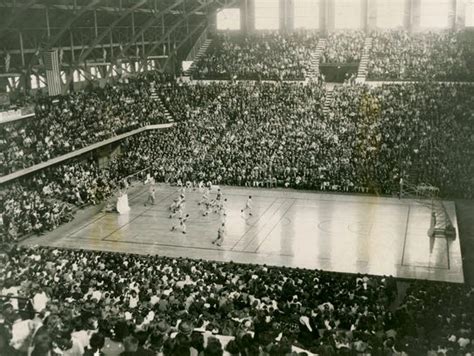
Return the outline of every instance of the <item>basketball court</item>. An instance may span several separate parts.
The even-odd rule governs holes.
[[[221,248],[210,243],[216,238],[220,220],[219,214],[212,213],[203,218],[201,208],[197,203],[203,195],[197,191],[186,192],[186,213],[190,214],[187,224],[187,234],[170,230],[176,219],[169,219],[169,205],[179,194],[176,188],[163,184],[157,186],[156,205],[144,206],[147,196],[147,187],[139,184],[129,192],[130,213],[123,215],[102,212],[99,207],[91,207],[79,212],[73,221],[43,236],[30,238],[22,242],[23,245],[40,245],[143,254],[155,254],[167,256],[288,266],[341,272],[391,275],[401,278],[412,278],[454,282],[464,282],[459,236],[454,239],[428,237],[427,232],[430,225],[430,210],[412,200],[361,195],[304,192],[296,190],[226,187],[222,187],[224,197],[228,199],[228,211],[225,239]],[[253,195],[253,216],[242,216],[241,210],[245,205],[248,195]],[[454,202],[444,202],[454,226],[458,232]]]

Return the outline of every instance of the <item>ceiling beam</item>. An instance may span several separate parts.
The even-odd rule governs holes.
[[[208,4],[207,3],[203,3],[191,11],[190,13],[186,14],[177,21],[176,22],[166,33],[162,35],[161,39],[155,44],[144,54],[144,58],[148,57],[159,45],[167,41],[168,37],[178,28],[186,21],[192,11],[197,11],[202,9],[208,6]]]
[[[33,9],[44,10],[47,6],[51,9],[55,9],[67,11],[80,11],[84,9],[89,7],[87,6],[71,6],[59,4],[43,5],[45,4],[36,4],[39,0],[29,1],[34,3],[27,7]],[[126,8],[113,7],[103,6],[99,6],[94,9],[89,11],[95,10],[101,12],[117,13],[128,9]],[[20,8],[23,6],[20,6],[13,1],[12,2],[2,1],[0,4],[0,8]],[[142,8],[136,10],[136,12],[147,13],[153,13],[153,9]]]
[[[82,53],[77,61],[79,63],[83,61],[94,49],[96,45],[102,42],[102,41],[115,27],[118,24],[132,13],[136,9],[147,3],[147,0],[142,0],[130,8],[127,8],[123,14],[111,24],[108,27],[108,28],[97,37],[89,44],[87,49]]]
[[[50,48],[61,39],[62,36],[69,30],[70,30],[71,25],[81,16],[86,12],[91,10],[94,8],[104,0],[92,0],[86,7],[82,7],[77,14],[74,14],[70,19],[54,37],[49,41],[48,46]]]
[[[17,7],[18,11],[17,11],[11,16],[8,19],[0,28],[0,38],[2,38],[7,29],[11,28],[10,27],[18,16],[28,9],[33,7],[39,0],[31,0],[27,3],[23,4],[23,6]],[[0,1],[0,7],[2,7],[2,3]]]
[[[72,24],[83,14],[89,10],[100,4],[103,0],[92,0],[87,6],[82,8],[78,13],[74,14],[62,28],[53,38],[48,40],[47,48],[52,48],[69,29]],[[40,49],[38,49],[30,59],[26,69],[28,73],[34,64],[34,60],[40,55]]]
[[[148,20],[144,24],[140,26],[140,30],[136,33],[132,40],[125,46],[123,48],[117,56],[117,57],[121,57],[125,53],[127,52],[129,48],[133,45],[133,43],[138,41],[145,32],[155,24],[160,21],[165,14],[169,12],[173,9],[181,4],[185,0],[178,0],[174,3],[163,10],[155,13],[153,17]]]
[[[187,34],[185,38],[181,40],[178,46],[177,46],[175,50],[178,51],[189,39],[193,37],[193,36],[197,31],[203,27],[205,28],[204,24],[202,23],[200,23],[200,24]],[[164,67],[166,67],[171,59],[172,59],[172,56],[168,56],[168,57],[165,62]]]

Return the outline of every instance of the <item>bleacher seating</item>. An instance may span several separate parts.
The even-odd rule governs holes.
[[[470,32],[437,31],[433,32],[410,33],[400,30],[395,31],[377,31],[370,35],[373,39],[368,69],[368,80],[410,80],[463,81],[474,81],[474,40]]]
[[[473,351],[472,339],[474,304],[474,291],[467,286],[442,283],[413,281],[399,291],[393,278],[362,275],[347,275],[321,271],[160,257],[59,249],[15,247],[0,255],[4,268],[1,275],[2,289],[2,308],[3,323],[0,327],[0,336],[7,344],[11,340],[10,353],[41,349],[81,353],[134,351],[141,355],[160,353],[164,355],[177,355],[193,349],[206,355],[213,349],[222,350],[222,343],[213,339],[212,334],[224,342],[228,354],[290,355],[293,345],[321,355],[353,353],[427,355],[438,352],[463,355]],[[16,296],[27,296],[31,301],[21,311]],[[46,336],[50,343],[42,342]]]
[[[145,125],[167,122],[164,114],[160,109],[159,102],[151,100],[150,81],[140,78],[126,83],[102,88],[95,88],[84,92],[74,93],[58,98],[48,98],[40,99],[36,104],[34,117],[3,124],[0,124],[0,175],[5,175],[78,149]]]
[[[215,37],[205,55],[193,64],[192,78],[197,79],[211,79],[288,80],[304,80],[310,67],[311,59],[311,52],[315,50],[318,42],[318,34],[311,32],[298,32],[296,33],[283,35],[276,33],[267,33],[244,36],[229,34],[220,34]]]

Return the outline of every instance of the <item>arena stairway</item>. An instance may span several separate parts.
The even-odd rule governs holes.
[[[212,42],[212,39],[206,39],[199,50],[198,51],[190,67],[184,72],[184,76],[189,77],[190,77],[195,68],[195,63],[197,63],[202,56],[206,53]]]
[[[368,63],[370,54],[370,50],[372,46],[372,38],[370,37],[366,37],[363,52],[359,65],[356,82],[365,82],[368,70]]]
[[[311,57],[310,62],[311,63],[310,68],[308,72],[307,78],[310,80],[315,80],[319,77],[320,71],[319,73],[319,68],[320,58],[323,51],[326,45],[326,39],[324,38],[320,38],[319,40],[315,51],[311,53]]]
[[[156,89],[154,85],[152,85],[150,90],[151,94],[150,96],[153,100],[157,101],[157,103],[159,107],[164,114],[165,118],[166,118],[167,122],[174,122],[174,118],[173,117],[163,103],[160,97],[157,93]]]
[[[326,90],[325,99],[324,103],[323,110],[324,115],[328,115],[331,110],[331,107],[334,100],[334,96],[333,89],[334,91],[334,86],[332,86],[326,85]]]

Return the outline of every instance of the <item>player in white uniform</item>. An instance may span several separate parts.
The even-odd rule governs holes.
[[[223,196],[222,192],[220,188],[218,188],[218,189],[215,200],[213,202],[214,210],[215,208],[214,212],[217,213],[219,212],[222,206],[223,202]]]
[[[186,234],[186,222],[189,217],[189,214],[186,214],[184,217],[182,216],[178,218],[177,225],[173,225],[171,229],[171,231],[173,231],[177,229],[178,227],[181,228],[182,233],[185,234]]]
[[[192,182],[188,180],[187,182],[186,180],[186,188],[189,190],[187,191],[191,191],[192,187],[193,189],[193,184]]]
[[[178,179],[176,184],[178,189],[177,189],[180,194],[183,195],[184,195],[186,191],[186,187],[181,180],[182,179]]]
[[[210,201],[209,201],[203,204],[205,208],[204,209],[203,216],[207,216],[212,211],[212,207],[214,206],[213,200],[212,200]]]
[[[155,180],[152,176],[145,181],[145,184],[149,183],[148,197],[147,200],[144,205],[145,207],[149,202],[151,205],[155,205],[156,195],[155,196],[156,191],[155,184]]]
[[[227,212],[223,212],[222,214],[221,212],[220,218],[221,224],[225,224],[227,221]]]
[[[222,217],[222,215],[227,213],[227,198],[225,198],[225,199],[221,201],[221,203],[219,207],[219,213]]]
[[[201,179],[201,181],[199,181],[198,186],[199,191],[202,193],[204,191],[205,187],[204,183]]]
[[[216,199],[217,201],[221,201],[222,199],[222,192],[220,188],[218,188],[217,195],[216,194]]]
[[[213,243],[211,244],[216,244],[217,246],[221,246],[224,239],[225,231],[225,223],[222,223],[218,230],[217,234],[217,238],[211,242]]]
[[[209,202],[209,189],[205,188],[205,190],[201,199],[198,203],[199,204],[197,205],[206,204]]]
[[[176,210],[182,203],[185,199],[185,198],[184,194],[180,194],[180,196],[178,198],[174,199],[173,203],[171,204],[169,208],[172,212]]]
[[[246,203],[245,208],[241,210],[242,215],[243,214],[247,213],[249,215],[247,216],[252,216],[252,205],[253,205],[252,201],[252,197],[250,196],[249,196]]]
[[[185,208],[185,202],[184,196],[181,195],[180,198],[182,197],[182,199],[180,199],[176,202],[176,206],[175,207],[171,209],[170,218],[175,217],[177,214],[180,218],[183,214],[183,212]]]
[[[170,219],[171,217],[175,217],[177,216],[178,218],[182,218],[184,214],[184,209],[183,205],[180,205],[176,211],[174,213],[170,214]]]

